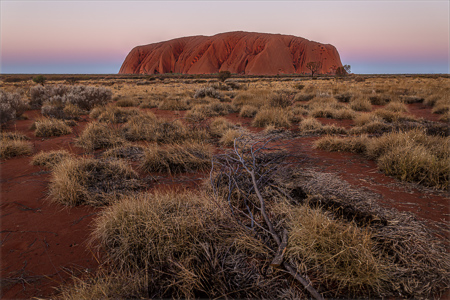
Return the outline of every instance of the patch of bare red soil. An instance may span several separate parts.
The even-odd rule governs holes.
[[[69,208],[48,201],[48,186],[50,178],[50,172],[39,167],[30,165],[31,157],[20,157],[0,161],[1,175],[1,217],[1,297],[5,299],[24,299],[34,297],[49,297],[57,292],[55,288],[68,280],[71,276],[95,269],[98,264],[87,243],[91,223],[98,210],[90,207],[79,207]],[[26,134],[30,138],[36,153],[42,150],[46,151],[64,149],[70,150],[74,153],[81,154],[83,150],[72,145],[75,134],[52,138],[36,138],[29,127],[40,114],[36,111],[30,111],[26,113],[30,119],[19,121],[9,130],[16,130]],[[78,133],[87,123],[82,121],[73,129]]]

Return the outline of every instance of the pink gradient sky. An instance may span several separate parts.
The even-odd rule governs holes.
[[[135,46],[191,35],[212,35],[223,32],[241,30],[246,31],[289,34],[320,42],[333,44],[338,50],[343,64],[350,64],[354,73],[449,73],[449,1],[252,1],[40,1],[9,1],[1,0],[1,73],[116,73],[128,52]]]

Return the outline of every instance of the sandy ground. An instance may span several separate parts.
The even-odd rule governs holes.
[[[50,202],[48,198],[48,186],[51,175],[49,171],[30,165],[31,156],[1,160],[1,272],[2,284],[1,297],[5,299],[13,299],[37,297],[51,297],[57,293],[57,287],[70,281],[71,276],[95,271],[98,266],[97,255],[88,242],[92,224],[95,217],[102,209],[84,206],[70,208]],[[401,182],[379,172],[375,162],[367,160],[360,156],[347,153],[334,153],[313,149],[312,144],[318,137],[299,137],[286,142],[286,149],[304,158],[306,166],[322,171],[336,174],[356,188],[370,191],[378,195],[379,203],[387,207],[393,207],[399,210],[412,212],[427,223],[443,240],[448,239],[448,223],[450,219],[449,198],[443,193]],[[74,145],[74,137],[86,126],[88,119],[79,122],[71,135],[52,138],[36,138],[29,128],[33,121],[41,115],[38,111],[27,111],[28,120],[20,120],[10,126],[7,130],[16,130],[26,134],[34,146],[34,152],[65,149],[82,156],[84,150]],[[155,182],[148,188],[166,188],[177,184],[194,190],[206,174],[184,174],[173,177],[154,174]],[[431,113],[431,109],[419,104],[409,104],[410,114],[430,120],[436,120],[438,116]],[[352,127],[352,121],[346,120],[318,119],[325,124],[334,124],[348,128]],[[250,123],[251,118],[239,118],[236,113],[226,116],[229,120],[247,127]],[[177,115],[170,111],[151,109],[156,115],[171,118],[181,118],[184,113]],[[261,129],[250,128],[255,132]]]

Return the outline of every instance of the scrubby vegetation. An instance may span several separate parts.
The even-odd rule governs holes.
[[[87,150],[91,151],[102,148],[114,147],[123,144],[124,140],[116,129],[107,124],[100,123],[96,122],[92,122],[87,126],[81,134],[76,140],[77,145]]]
[[[11,93],[0,90],[0,125],[9,121],[15,119],[19,117],[26,111],[28,107],[27,103],[23,101],[21,96],[17,93]]]
[[[7,159],[13,157],[25,155],[29,155],[33,153],[33,146],[29,141],[28,143],[29,138],[22,134],[15,132],[1,132],[0,149],[0,159]]]
[[[210,166],[211,152],[205,145],[194,143],[186,143],[184,144],[174,144],[162,146],[154,145],[150,145],[144,149],[144,155],[141,164],[141,170],[148,172],[156,172],[179,173],[193,171],[201,171],[205,170]]]
[[[35,86],[30,89],[30,104],[34,109],[39,108],[46,102],[50,104],[55,103],[64,106],[69,103],[78,106],[80,109],[90,111],[93,107],[104,105],[111,100],[112,96],[111,90],[103,87],[81,86],[83,85],[71,86],[58,85],[54,86],[50,85],[44,86],[38,85],[40,86]]]
[[[406,181],[412,181],[439,188],[448,189],[450,169],[450,151],[448,146],[450,142],[448,137],[429,136],[422,131],[417,129],[406,132],[393,132],[377,138],[368,138],[364,136],[345,138],[346,139],[326,137],[316,142],[316,146],[321,149],[332,151],[346,151],[364,154],[369,158],[376,159],[380,169],[385,173]]]
[[[149,76],[124,76],[119,79],[92,79],[81,77],[67,85],[57,85],[51,79],[41,87],[22,79],[23,91],[4,80],[0,97],[2,127],[16,126],[32,138],[14,132],[2,132],[1,159],[22,155],[33,155],[33,143],[39,154],[16,160],[44,168],[39,173],[51,173],[48,189],[50,201],[67,206],[86,205],[97,206],[89,248],[98,250],[100,267],[60,289],[62,299],[173,298],[245,298],[294,299],[317,298],[439,298],[448,290],[450,274],[449,256],[439,237],[412,214],[379,206],[382,182],[372,178],[377,190],[363,183],[357,189],[331,173],[317,172],[333,163],[324,151],[311,154],[311,144],[322,150],[349,152],[361,155],[361,161],[375,160],[379,169],[387,175],[415,184],[394,184],[408,191],[413,187],[428,197],[445,194],[449,184],[450,161],[448,121],[449,117],[448,77],[404,77],[346,76],[337,79],[318,76],[314,79],[292,76],[260,77],[233,75],[233,80],[217,81],[217,74],[210,78],[199,75],[162,74]],[[29,107],[40,110],[28,112],[29,121],[6,122],[19,118]],[[35,138],[71,133],[75,136],[51,139]],[[28,128],[34,122],[35,137]],[[446,224],[436,223],[436,232]]]
[[[71,133],[72,129],[63,121],[58,119],[50,118],[45,118],[35,121],[34,123],[35,133],[36,137],[46,137],[66,135]]]
[[[135,191],[142,189],[143,185],[136,172],[126,163],[120,160],[106,161],[84,158],[79,159],[75,158],[68,158],[63,160],[53,168],[52,175],[49,188],[51,199],[56,202],[66,205],[71,206],[87,204],[95,206],[109,204]]]
[[[65,150],[57,150],[53,151],[50,151],[46,152],[42,151],[32,157],[31,164],[33,165],[40,166],[46,168],[51,169],[57,165],[62,161],[69,158],[73,157],[73,155],[69,152]]]

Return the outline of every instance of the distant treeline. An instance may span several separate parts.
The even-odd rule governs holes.
[[[170,73],[166,73],[164,74],[90,74],[1,74],[0,77],[2,82],[9,83],[21,82],[30,80],[39,75],[44,75],[47,81],[65,81],[71,83],[79,81],[96,80],[115,80],[119,79],[132,80],[146,80],[150,81],[154,80],[175,79],[210,79],[219,78],[219,74],[192,74]],[[346,76],[349,78],[353,78],[356,76],[365,78],[373,78],[380,77],[389,78],[402,77],[425,78],[440,78],[442,77],[449,78],[450,74],[353,74]],[[282,79],[302,79],[307,80],[311,79],[310,74],[291,74],[269,75],[254,75],[232,74],[231,78],[238,78],[247,79],[251,78]],[[325,80],[335,78],[334,76],[318,74],[314,79],[320,79]]]

